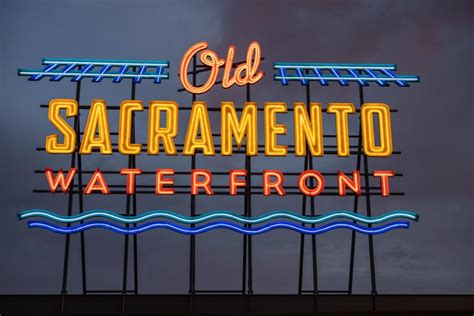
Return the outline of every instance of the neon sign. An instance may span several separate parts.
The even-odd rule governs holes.
[[[243,145],[244,136],[246,139],[246,154],[252,156],[258,155],[258,115],[256,102],[245,102],[240,120],[237,116],[234,102],[221,102],[221,156],[232,156],[232,142],[235,141],[239,150]],[[366,156],[383,157],[391,156],[393,149],[389,106],[381,103],[366,103],[361,106],[361,117],[363,149]],[[148,141],[147,155],[159,155],[160,141],[166,155],[178,155],[174,139],[178,133],[178,104],[171,101],[149,101]],[[305,156],[308,146],[312,156],[324,156],[323,140],[322,107],[319,103],[310,103],[309,115],[303,103],[294,103],[294,130],[295,156]],[[66,154],[74,152],[77,134],[61,115],[62,110],[67,118],[78,115],[78,103],[71,99],[55,99],[50,102],[48,118],[61,135],[53,134],[46,137],[46,152],[53,154]],[[95,148],[102,154],[112,154],[110,131],[106,102],[102,100],[93,100],[90,109],[83,138],[79,150],[79,154],[91,154]],[[212,129],[205,101],[195,101],[188,123],[182,155],[194,155],[197,150],[202,150],[203,155],[212,156],[216,154],[212,136]],[[277,122],[277,114],[287,114],[287,105],[282,102],[265,102],[264,107],[265,156],[288,156],[288,147],[277,143],[277,136],[287,134],[287,126]],[[126,100],[121,103],[118,133],[118,151],[125,155],[137,155],[141,153],[142,144],[131,144],[132,113],[144,111],[142,101]],[[349,156],[348,115],[356,112],[352,103],[330,103],[326,111],[335,115],[338,156]],[[166,125],[160,126],[161,113],[165,113]],[[375,130],[374,117],[379,120],[379,131]],[[376,136],[380,138],[380,144],[375,143]],[[60,137],[63,141],[59,142]]]
[[[341,157],[347,157],[354,153],[349,141],[349,127],[351,119],[357,112],[353,103],[293,103],[290,110],[285,102],[246,102],[237,109],[234,103],[227,101],[220,104],[220,145],[215,147],[213,130],[217,128],[211,125],[206,101],[193,101],[189,122],[178,122],[180,105],[172,100],[148,100],[145,114],[145,102],[140,100],[123,100],[120,106],[116,145],[112,145],[107,100],[92,100],[82,138],[66,119],[79,116],[79,105],[75,99],[54,99],[49,102],[48,119],[57,132],[45,137],[45,152],[56,155],[76,153],[87,156],[97,152],[102,155],[118,154],[132,156],[144,153],[151,156],[192,156],[200,154],[207,156],[221,155],[224,159],[237,151],[244,152],[247,156],[284,157],[290,154],[299,157],[321,157],[325,155],[323,124],[323,111],[334,116],[335,122],[336,154]],[[199,216],[184,216],[172,211],[159,209],[131,216],[125,216],[111,210],[91,210],[75,215],[65,215],[41,209],[31,209],[18,214],[20,220],[39,217],[43,220],[30,220],[27,227],[40,228],[63,234],[71,234],[98,227],[122,234],[137,234],[153,229],[168,229],[182,234],[193,235],[216,229],[226,229],[248,235],[260,234],[276,229],[287,229],[303,234],[320,234],[336,229],[349,229],[363,234],[374,235],[409,226],[409,221],[418,221],[419,215],[405,210],[397,210],[378,216],[364,216],[348,210],[331,211],[321,215],[305,216],[289,210],[275,210],[259,216],[243,216],[234,210],[212,210]],[[234,64],[236,47],[229,46],[226,57],[222,58],[203,41],[190,47],[185,53],[179,67],[180,82],[185,90],[193,94],[207,93],[216,83],[222,69],[222,88],[257,84],[265,74],[260,70],[261,48],[258,42],[249,43],[245,62]],[[40,70],[19,70],[19,75],[29,76],[30,80],[37,81],[47,77],[56,82],[68,76],[74,82],[90,77],[94,83],[110,77],[116,84],[127,78],[136,83],[148,78],[158,84],[170,75],[164,72],[170,63],[163,61],[134,61],[43,59],[44,68]],[[274,63],[274,79],[286,85],[293,80],[307,86],[311,80],[326,86],[333,81],[345,86],[352,82],[364,86],[375,83],[381,86],[392,84],[404,87],[420,79],[416,76],[397,75],[395,65],[365,64]],[[389,104],[378,102],[362,104],[360,108],[361,150],[366,157],[390,157],[393,152],[392,128]],[[298,174],[294,184],[302,195],[314,197],[323,194],[326,186],[324,173],[310,168]],[[76,168],[53,170],[49,167],[43,169],[50,193],[69,192],[77,172]],[[189,172],[189,195],[214,195],[212,170],[191,168]],[[287,195],[285,173],[280,170],[262,170],[260,194],[283,196]],[[362,192],[360,169],[350,173],[337,170],[337,196],[360,196]],[[175,169],[158,167],[155,171],[154,195],[175,195],[174,183]],[[83,194],[110,194],[107,177],[97,168],[81,189]],[[237,195],[247,188],[249,175],[246,169],[228,170],[227,195]],[[125,195],[137,194],[136,181],[144,172],[140,168],[130,167],[118,171],[125,181]],[[209,71],[207,79],[200,87],[188,79],[188,67],[198,59]],[[135,142],[133,131],[135,115],[148,115],[147,144]],[[378,180],[381,197],[391,196],[389,181],[396,173],[392,170],[375,170],[370,175]],[[284,144],[278,141],[279,136],[286,135],[289,127],[280,120],[292,110],[293,144]],[[179,148],[175,142],[180,126],[186,126],[183,147]],[[264,143],[259,145],[258,131],[263,129]],[[263,126],[259,126],[259,112],[263,112]],[[300,224],[323,225],[316,227],[305,227]],[[140,224],[133,227],[124,226],[132,223]],[[118,223],[110,223],[102,220],[112,220]]]
[[[224,66],[224,71],[222,79],[222,87],[229,88],[234,84],[241,86],[248,84],[256,84],[264,75],[263,71],[258,70],[260,64],[261,54],[261,49],[259,43],[255,41],[248,46],[246,58],[246,62],[237,66],[233,75],[231,75],[232,66],[236,50],[235,46],[229,46],[226,59],[220,58],[214,51],[207,49],[209,43],[201,42],[193,45],[183,56],[180,66],[180,79],[183,86],[186,90],[192,93],[199,94],[209,91],[214,85],[218,75],[219,67]],[[200,51],[200,61],[205,65],[210,67],[210,73],[207,81],[200,87],[193,86],[188,80],[187,70],[192,58]]]
[[[302,194],[309,196],[315,196],[320,194],[324,190],[325,184],[324,176],[316,170],[307,170],[300,173],[297,180],[297,185]],[[212,171],[204,169],[192,169],[190,177],[190,194],[195,195],[200,195],[200,190],[207,195],[214,195],[212,187]],[[70,169],[66,175],[61,168],[55,177],[51,168],[45,168],[45,173],[51,193],[55,193],[61,191],[66,194],[69,191],[73,178],[76,174],[76,168]],[[272,191],[281,196],[285,196],[284,183],[284,173],[278,170],[264,170],[262,173],[262,187],[263,195],[271,195]],[[350,189],[354,195],[361,196],[361,182],[360,171],[357,170],[352,172],[352,178],[339,170],[337,177],[339,196],[347,196],[346,189]],[[174,194],[174,181],[173,177],[176,172],[172,169],[156,169],[155,186],[155,195],[165,195]],[[109,194],[110,192],[105,178],[100,169],[96,169],[92,175],[83,191],[84,194],[92,194],[96,193]],[[229,195],[237,195],[237,189],[245,187],[247,172],[245,169],[229,170]],[[133,169],[121,169],[120,174],[125,176],[126,186],[126,194],[135,194],[135,187],[136,177],[142,174],[142,170],[135,168]],[[377,170],[373,172],[373,177],[379,178],[381,192],[381,196],[390,196],[389,181],[389,177],[394,177],[394,172],[390,170]],[[309,179],[315,179],[317,184],[310,188],[307,184]]]

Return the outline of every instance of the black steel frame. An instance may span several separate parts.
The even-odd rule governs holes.
[[[252,243],[252,236],[243,235],[242,268],[242,289],[218,289],[210,290],[196,289],[196,236],[190,235],[189,259],[189,290],[190,298],[189,311],[193,312],[193,303],[192,296],[200,294],[234,294],[249,295],[253,294]],[[129,294],[138,295],[138,235],[132,235],[133,257],[133,289],[128,288],[130,236],[125,235],[124,240],[123,277],[121,290],[91,290],[87,288],[86,249],[85,232],[80,232],[82,286],[82,294],[123,294],[122,311],[127,310],[125,296]],[[312,289],[303,289],[303,276],[305,235],[301,233],[300,246],[298,284],[298,294],[311,294],[316,296],[322,294],[353,294],[354,268],[356,233],[352,231],[350,257],[348,286],[347,290],[320,290],[318,284],[317,240],[315,235],[311,235],[312,271]],[[80,112],[74,119],[74,128],[77,135],[75,152],[71,154],[71,168],[76,167],[78,176],[78,183],[72,182],[68,195],[68,203],[67,214],[72,216],[74,195],[78,196],[78,213],[84,212],[84,200],[82,192],[84,187],[82,175],[94,173],[90,170],[83,170],[81,158],[79,154],[80,137],[83,133],[80,128]],[[358,138],[358,146],[350,146],[350,153],[357,155],[356,169],[359,171],[363,162],[364,171],[360,173],[364,178],[364,185],[360,196],[365,198],[367,215],[371,217],[371,196],[380,195],[380,186],[370,187],[368,158],[363,152],[360,126],[358,135],[349,135],[350,138]],[[252,171],[251,157],[245,155],[245,168],[247,172],[247,183],[244,191],[236,194],[244,196],[244,216],[252,216],[252,195],[263,194],[251,182],[252,176],[261,175],[262,172]],[[137,195],[146,194],[155,194],[154,190],[140,190],[154,188],[153,185],[135,185],[135,194],[127,195],[125,191],[125,185],[108,185],[112,188],[119,188],[124,190],[112,190],[111,194],[126,195],[126,204],[125,215],[137,215]],[[61,311],[64,311],[64,297],[67,293],[69,269],[70,235],[65,235],[65,245],[61,297]],[[377,295],[373,236],[369,235],[368,239],[371,282],[372,307],[375,311],[375,295]],[[287,187],[287,195],[302,195],[301,214],[306,215],[308,211],[307,199],[309,199],[309,215],[316,215],[315,197],[307,197],[297,190],[297,186]],[[188,72],[192,77],[193,84],[197,85],[197,74],[208,71],[208,66],[198,64],[195,56],[192,65],[192,71]],[[324,191],[318,196],[338,196],[337,187],[326,186]],[[304,158],[304,170],[312,169],[314,163],[309,151]],[[196,195],[190,195],[190,216],[196,216]],[[305,87],[307,108],[311,101],[310,81]],[[136,168],[136,155],[129,155],[128,162],[128,168]],[[349,192],[354,197],[353,212],[359,212],[359,196]],[[80,104],[81,81],[77,81],[76,86],[76,101]],[[337,155],[336,146],[325,145],[333,150],[325,150],[325,155]],[[359,105],[364,103],[363,87],[359,84]],[[131,85],[131,100],[136,98],[136,85],[132,80]],[[246,101],[251,102],[251,86],[246,84]],[[194,170],[197,164],[197,157],[193,154],[190,165]],[[241,150],[234,146],[234,154],[245,154],[245,150]],[[101,170],[105,174],[120,174],[115,170]],[[190,194],[190,190],[176,190],[175,194]],[[51,193],[46,189],[34,189],[35,193]],[[90,109],[88,105],[79,105],[79,111]],[[189,175],[191,171],[175,171],[176,174]],[[227,195],[228,191],[215,191],[215,195]],[[132,122],[132,142],[135,138],[135,126]],[[300,172],[284,172],[289,176],[297,176]],[[143,174],[153,175],[156,171],[144,170]],[[176,189],[190,189],[185,185],[176,185]],[[214,171],[213,175],[227,175],[226,172]],[[119,106],[108,106],[108,110],[119,110]],[[337,173],[325,172],[324,176],[337,176]],[[193,103],[197,100],[197,94],[191,94]],[[391,195],[404,195],[404,192],[391,192]],[[289,145],[288,153],[294,152],[294,146]],[[190,111],[193,107],[180,107],[180,109]],[[335,138],[337,135],[324,135],[325,138]],[[208,111],[219,111],[219,108],[208,108]],[[259,145],[259,153],[263,153],[263,145]],[[317,310],[317,300],[314,299],[314,309]],[[35,170],[35,173],[44,173],[44,170]],[[113,144],[115,153],[117,151],[116,144]],[[178,150],[184,144],[177,144]],[[178,88],[178,93],[186,90]],[[36,148],[44,152],[45,148]],[[394,176],[403,176],[399,172]],[[225,186],[213,186],[218,189]],[[390,112],[398,112],[393,108]],[[360,108],[355,111],[360,114]],[[49,105],[40,105],[44,108]],[[396,151],[392,154],[401,154]],[[262,107],[257,111],[263,111]],[[236,62],[233,67],[240,63]]]
[[[306,235],[301,234],[300,249],[299,265],[298,294],[303,294],[310,293],[314,295],[323,294],[342,294],[353,295],[354,270],[355,254],[356,232],[352,230],[349,270],[348,286],[347,290],[320,290],[318,286],[316,235],[311,235],[313,286],[313,290],[303,290],[303,277],[304,255],[305,249],[304,245]],[[361,170],[361,162],[362,158],[364,170],[361,174],[364,178],[364,185],[361,189],[361,197],[365,197],[366,207],[366,214],[370,217],[372,213],[371,208],[371,198],[374,194],[370,190],[375,188],[370,186],[368,160],[368,156],[364,154],[362,144],[361,126],[359,117],[359,134],[352,138],[358,138],[356,170]],[[376,310],[375,301],[375,295],[377,295],[375,260],[373,235],[368,235],[369,258],[372,302],[372,309]],[[307,152],[304,164],[304,170],[312,169],[312,156]],[[364,93],[362,85],[358,85],[359,89],[359,108],[356,112],[360,113],[360,106],[364,104]],[[306,86],[306,100],[308,109],[311,101],[310,82]],[[354,195],[353,211],[357,214],[359,207],[359,196]],[[312,216],[316,215],[315,208],[314,197],[310,197],[310,213]],[[307,204],[306,202],[307,196],[302,195],[302,214],[306,215]],[[404,192],[394,192],[394,195],[404,195]],[[397,155],[401,152],[393,152]],[[403,174],[395,174],[399,177]],[[368,223],[368,227],[373,226]],[[315,310],[318,310],[316,305]]]

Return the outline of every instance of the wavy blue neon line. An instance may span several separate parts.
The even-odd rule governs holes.
[[[319,224],[332,219],[343,218],[365,223],[368,224],[376,224],[398,218],[403,218],[418,221],[419,215],[415,213],[403,210],[390,212],[382,215],[370,217],[349,211],[337,211],[329,212],[323,215],[315,216],[305,216],[286,211],[277,211],[271,212],[255,217],[248,217],[240,215],[235,212],[224,210],[213,211],[193,217],[186,216],[165,210],[155,210],[144,213],[137,216],[124,216],[108,210],[92,210],[79,214],[68,216],[60,215],[49,211],[38,209],[33,209],[22,212],[18,214],[18,219],[21,220],[32,217],[40,217],[62,223],[71,223],[85,220],[96,217],[100,217],[131,224],[157,218],[164,218],[187,224],[195,224],[215,219],[227,219],[246,224],[256,224],[271,220],[282,218],[296,221],[307,224]]]
[[[204,233],[212,230],[221,228],[248,235],[253,235],[262,234],[275,229],[289,229],[304,234],[310,234],[312,235],[325,233],[337,229],[343,228],[369,235],[381,234],[395,229],[402,228],[409,229],[409,223],[403,221],[395,222],[378,227],[365,227],[349,222],[337,222],[328,224],[318,228],[308,227],[304,227],[295,223],[285,222],[278,222],[260,226],[261,227],[249,228],[240,226],[232,223],[220,222],[208,224],[190,228],[184,227],[167,222],[153,222],[135,227],[122,227],[114,224],[101,221],[96,221],[69,227],[62,227],[42,221],[31,221],[27,223],[29,228],[42,228],[56,233],[67,234],[74,234],[88,229],[97,228],[101,228],[125,235],[138,234],[152,229],[161,228],[168,229],[182,234],[193,235]]]

